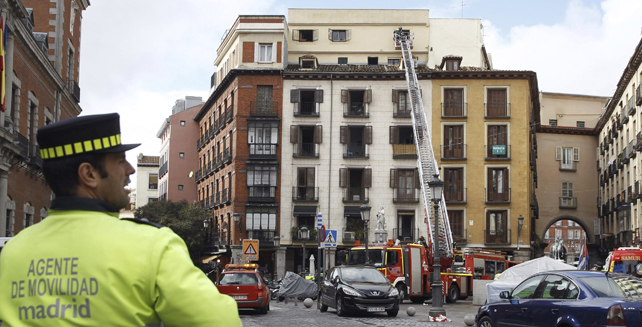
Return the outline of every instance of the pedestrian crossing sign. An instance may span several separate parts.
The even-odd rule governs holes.
[[[337,245],[337,230],[327,230],[326,235],[326,237],[324,241],[324,246],[327,247],[336,247]]]
[[[252,261],[257,261],[259,257],[259,240],[245,239],[243,241],[243,260]]]

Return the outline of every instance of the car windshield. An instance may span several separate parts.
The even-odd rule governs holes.
[[[258,281],[255,274],[247,273],[226,273],[228,274],[223,274],[220,280],[219,285],[223,286],[230,285],[258,285]]]
[[[641,279],[629,276],[611,276],[603,275],[605,276],[598,275],[600,276],[582,277],[579,279],[586,284],[598,297],[628,297],[639,300],[642,300],[642,281]]]
[[[357,268],[343,268],[340,272],[342,280],[347,283],[389,283],[382,273],[375,269],[371,269],[363,268],[365,269]]]
[[[351,250],[349,254],[348,265],[362,265],[366,263],[365,253],[365,249],[359,249],[355,250]],[[383,251],[380,249],[369,249],[368,254],[370,263],[379,263],[383,264]]]
[[[612,271],[614,272],[628,274],[635,277],[642,278],[642,261],[634,260],[625,260],[621,261],[613,261],[613,267]]]

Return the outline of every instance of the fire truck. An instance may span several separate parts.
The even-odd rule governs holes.
[[[604,269],[610,272],[616,272],[628,274],[642,279],[642,249],[635,247],[620,247],[609,254],[606,260],[606,263]]]
[[[478,279],[493,280],[496,275],[501,273],[505,270],[518,263],[518,262],[509,261],[503,252],[494,250],[468,248],[464,250],[462,254],[457,255],[456,254],[451,271],[459,273],[472,274],[472,279]]]
[[[421,303],[432,296],[430,281],[433,270],[434,258],[431,254],[428,246],[424,244],[390,245],[368,245],[368,261],[388,278],[393,286],[397,288],[402,299],[408,299],[415,303]],[[468,273],[450,272],[450,268],[453,262],[453,257],[441,257],[440,262],[442,270],[441,278],[443,293],[448,303],[453,303],[460,299],[465,299],[472,295],[472,274]],[[347,264],[366,264],[365,246],[357,246],[350,249],[348,255]]]

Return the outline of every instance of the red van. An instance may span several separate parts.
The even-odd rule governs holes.
[[[640,278],[642,278],[642,249],[635,247],[620,247],[609,254],[604,269],[610,272],[615,272],[627,274]]]
[[[220,293],[228,295],[235,299],[239,308],[253,308],[259,311],[260,313],[265,314],[269,311],[270,297],[270,289],[266,284],[258,269],[258,264],[228,264],[220,275],[216,284]]]

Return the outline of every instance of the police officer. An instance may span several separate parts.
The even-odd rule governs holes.
[[[37,135],[45,178],[56,197],[51,204],[49,218],[22,231],[6,245],[0,257],[0,320],[7,326],[161,326],[161,321],[167,326],[241,326],[236,303],[231,297],[221,294],[208,278],[192,263],[183,240],[170,230],[141,221],[118,220],[118,211],[129,204],[128,190],[124,189],[130,181],[128,177],[136,171],[125,158],[125,152],[140,144],[121,144],[119,115],[115,113],[72,118],[40,128]]]

